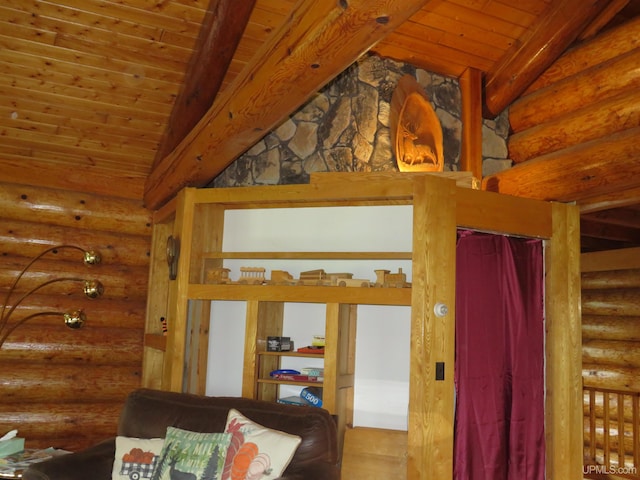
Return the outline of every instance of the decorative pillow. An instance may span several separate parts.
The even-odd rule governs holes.
[[[232,435],[221,480],[239,479],[248,480],[268,480],[280,477],[290,462],[301,441],[300,437],[283,432],[267,428],[252,421],[244,416],[237,410],[231,409],[228,414],[225,431]]]
[[[212,479],[219,479],[225,463],[226,454],[230,444],[231,434],[223,433],[201,433],[188,431],[173,427],[168,427],[158,465],[157,475],[153,475],[153,480],[162,480],[185,479],[191,480]]]
[[[151,478],[155,468],[165,440],[161,438],[149,439],[144,439],[116,436],[116,450],[112,474],[112,480],[126,480],[142,478]]]

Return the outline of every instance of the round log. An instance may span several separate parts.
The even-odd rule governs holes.
[[[583,379],[583,383],[585,387],[591,387],[611,389],[638,391],[640,388],[640,377],[637,373],[637,369],[608,366],[593,364],[583,363],[582,375]]]
[[[640,17],[637,17],[617,27],[601,33],[596,37],[569,50],[558,59],[541,75],[537,78],[524,94],[524,96],[578,73],[586,69],[607,61],[624,54],[640,46]]]
[[[80,262],[61,262],[42,259],[31,266],[22,277],[15,291],[25,293],[47,281],[64,278],[98,279],[104,286],[104,295],[100,298],[113,299],[146,299],[148,280],[148,267],[137,266],[103,264],[91,266],[87,266]],[[17,263],[11,259],[0,257],[0,283],[3,287],[0,292],[5,292],[24,268],[29,261]],[[68,295],[77,294],[82,295],[82,283],[69,281],[51,283],[37,292],[42,293]]]
[[[12,361],[23,365],[29,363],[34,364],[38,362],[46,363],[46,368],[53,368],[51,364],[98,365],[112,365],[141,367],[141,347],[143,340],[143,334],[142,329],[119,328],[99,328],[92,325],[90,316],[86,323],[81,329],[71,330],[61,323],[57,325],[32,325],[28,323],[21,326],[10,335],[2,346],[2,361],[8,364]]]
[[[640,69],[636,68],[640,61],[640,47],[624,55],[585,70],[579,73],[519,99],[510,106],[509,117],[512,129],[516,133],[544,123],[579,109],[584,105],[601,101],[624,92],[637,91],[640,86]]]
[[[640,316],[640,303],[638,300],[640,297],[640,289],[618,289],[613,291],[609,290],[587,290],[582,292],[582,313],[587,315]]]
[[[640,247],[633,247],[614,250],[602,251],[588,253],[581,255],[581,268],[582,272],[601,272],[615,270],[620,270],[633,269],[640,270]],[[592,209],[592,204],[588,204],[587,213],[597,213],[602,204],[597,202]],[[622,192],[623,195],[627,192]]]
[[[11,184],[0,184],[0,210],[4,218],[19,220],[26,218],[33,222],[98,231],[125,233],[151,237],[151,212],[142,206],[143,202],[110,197],[102,197],[90,194]]]
[[[122,399],[114,402],[82,403],[37,403],[33,404],[20,402],[14,403],[0,403],[0,431],[5,432],[10,430],[18,425],[20,434],[26,439],[25,444],[26,448],[46,448],[51,446],[71,451],[80,451],[116,435],[118,422],[125,396],[123,391]]]
[[[131,391],[140,386],[141,369],[129,366],[106,365],[102,366],[86,365],[68,365],[46,364],[37,369],[30,365],[24,365],[14,362],[1,362],[0,367],[2,373],[2,403],[22,402],[27,403],[89,403],[117,401],[122,399],[123,392]]]
[[[515,43],[512,48],[505,57],[506,61],[498,63],[487,75],[485,90],[486,118],[494,118],[507,107],[526,90],[531,83],[549,67],[558,56],[577,38],[579,34],[587,25],[605,6],[605,2],[595,1],[585,3],[578,0],[562,0],[550,4],[548,12],[534,26],[535,34],[530,37],[528,41]],[[580,8],[575,7],[580,4]]]
[[[518,163],[528,160],[535,157],[599,138],[604,138],[609,135],[625,130],[631,126],[640,126],[640,89],[635,91],[626,92],[603,101],[589,104],[583,108],[511,135],[508,141],[509,158]]]
[[[591,315],[582,313],[582,332],[583,340],[597,339],[604,340],[624,340],[640,342],[640,317],[636,316],[607,316]]]
[[[634,186],[635,180],[640,173],[640,144],[637,140],[640,136],[640,127],[636,127],[609,136],[604,139],[598,139],[538,157],[487,177],[482,181],[485,190],[511,195],[544,200],[567,201],[578,201],[600,195],[615,193]],[[545,189],[540,189],[541,184],[545,185]]]
[[[611,366],[625,368],[640,369],[640,348],[638,348],[638,343],[633,341],[609,340],[592,339],[583,341],[582,352],[583,363],[588,364],[594,364]]]
[[[583,290],[598,289],[639,288],[640,288],[640,269],[627,269],[625,270],[583,272],[581,275],[581,284]]]
[[[150,236],[104,232],[9,219],[2,219],[2,230],[0,230],[0,255],[11,257],[23,257],[25,263],[50,248],[60,245],[74,245],[99,252],[102,258],[102,264],[109,264],[143,266],[148,267],[150,256]],[[82,253],[75,249],[63,248],[46,254],[43,258],[69,261],[74,262],[82,260]]]

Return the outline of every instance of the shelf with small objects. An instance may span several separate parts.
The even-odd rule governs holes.
[[[260,345],[256,357],[257,363],[256,396],[260,399],[297,405],[323,407],[336,411],[333,395],[329,395],[329,403],[323,405],[324,375],[324,355],[326,342],[324,334],[314,336],[311,342],[303,342],[304,346],[296,348],[296,342],[289,337],[267,336],[266,350],[261,350]],[[352,387],[352,382],[344,382],[341,388]],[[343,342],[349,340],[344,337]]]
[[[265,202],[258,208],[231,208],[226,204],[223,212],[209,212],[221,220],[204,222],[220,229],[213,245],[205,247],[193,240],[189,245],[197,245],[199,264],[191,263],[187,296],[191,300],[207,304],[209,327],[206,393],[214,395],[240,394],[247,397],[276,401],[299,397],[305,387],[322,388],[322,407],[336,415],[341,426],[353,423],[357,400],[355,369],[356,320],[360,306],[403,307],[405,311],[401,329],[404,334],[395,369],[389,361],[388,376],[407,376],[398,382],[400,405],[392,410],[400,420],[396,428],[406,428],[406,407],[408,396],[408,358],[406,354],[409,341],[412,257],[411,241],[412,210],[409,204],[353,205],[275,208]],[[271,377],[270,372],[280,369],[300,370],[313,366],[323,369],[322,381]],[[295,352],[268,352],[266,341],[268,336],[290,336],[295,345]],[[312,345],[315,334],[325,337],[324,354],[302,354],[296,349]],[[366,400],[383,402],[387,393],[382,386],[376,394]],[[244,319],[244,332],[233,337],[230,330],[240,330],[237,319]],[[228,352],[228,345],[244,342],[244,350]],[[366,320],[360,330],[364,336],[373,324]],[[379,231],[378,224],[383,218],[388,228]],[[384,407],[378,406],[373,415],[382,418],[388,414],[376,415]],[[367,351],[366,344],[360,341],[360,354]]]
[[[305,387],[313,386],[322,389],[323,407],[333,414],[344,416],[344,421],[352,421],[351,417],[346,418],[343,406],[353,398],[355,363],[355,335],[357,306],[345,304],[310,304],[279,302],[258,302],[257,308],[248,310],[246,330],[242,390],[242,396],[272,401],[280,401],[293,397],[299,397]],[[269,339],[286,336],[292,340],[292,351],[268,351]],[[324,338],[324,348],[310,349],[315,331]],[[317,353],[304,353],[297,350],[312,351]]]
[[[284,252],[277,260],[269,258],[269,254],[265,253],[261,259],[253,258],[251,266],[240,260],[240,254],[235,254],[225,258],[224,265],[233,265],[233,269],[226,266],[211,266],[212,262],[206,262],[204,283],[193,283],[189,285],[189,297],[195,299],[215,298],[233,300],[240,300],[249,298],[263,300],[283,299],[283,301],[328,303],[332,302],[364,304],[395,305],[411,305],[411,284],[406,279],[406,268],[396,267],[399,262],[410,267],[411,253],[401,254],[396,252],[388,258],[382,258],[381,253],[374,260],[359,256],[350,262],[345,257],[334,252],[326,252],[322,263],[310,255],[306,259],[299,255],[294,259],[284,259]],[[326,272],[323,263],[355,264],[360,273],[344,272],[338,273]],[[297,265],[315,265],[314,270],[285,270],[283,265],[291,265],[295,269]],[[310,278],[315,274],[317,278]]]
[[[400,206],[395,208],[381,207],[347,208],[319,207],[288,212],[279,209],[226,211],[220,251],[203,253],[203,283],[190,283],[189,290],[191,298],[215,299],[213,322],[240,315],[223,310],[226,302],[247,302],[246,312],[242,313],[247,323],[244,353],[242,395],[276,401],[284,397],[298,395],[302,387],[311,384],[301,379],[274,379],[269,372],[283,368],[304,369],[306,359],[314,360],[313,354],[307,357],[285,352],[274,354],[267,351],[266,339],[270,336],[291,336],[297,348],[312,344],[311,334],[323,334],[326,344],[323,356],[314,358],[324,365],[323,390],[323,407],[336,414],[355,396],[355,326],[359,305],[401,306],[407,309],[407,320],[404,326],[408,330],[408,308],[411,302],[411,206]],[[327,218],[347,224],[360,234],[339,235],[325,226]],[[371,226],[384,217],[388,218],[390,229],[370,239]],[[217,390],[224,380],[211,373],[216,394],[229,393]],[[319,325],[312,325],[309,310],[315,307],[319,312],[312,314],[322,319]],[[408,360],[393,371],[408,371]],[[327,250],[313,252],[312,247],[320,245]],[[210,344],[209,353],[215,356],[216,345]],[[224,375],[231,375],[227,358]],[[208,363],[215,369],[222,359]],[[302,323],[303,330],[294,335],[291,329],[300,328]],[[216,335],[227,339],[230,335],[221,332]],[[349,366],[345,352],[352,352]],[[299,309],[298,313],[286,313],[291,308]],[[264,252],[264,243],[273,249]],[[406,411],[406,402],[398,411]],[[369,250],[358,252],[364,245]],[[408,380],[403,388],[408,393]],[[399,348],[406,352],[406,343]]]

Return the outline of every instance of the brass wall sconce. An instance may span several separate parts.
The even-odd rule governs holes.
[[[102,283],[98,280],[73,277],[65,277],[57,278],[43,282],[32,288],[15,301],[9,309],[12,296],[21,279],[33,264],[48,253],[62,249],[74,249],[83,252],[83,261],[85,265],[95,265],[101,263],[101,257],[99,253],[73,245],[59,245],[45,250],[35,257],[23,268],[10,287],[0,312],[0,348],[14,330],[29,320],[41,316],[62,316],[65,324],[70,328],[75,329],[80,328],[86,320],[86,315],[80,308],[69,312],[44,311],[28,315],[14,322],[10,322],[10,318],[20,304],[33,293],[49,285],[59,282],[82,282],[84,295],[92,299],[100,297],[104,290]]]

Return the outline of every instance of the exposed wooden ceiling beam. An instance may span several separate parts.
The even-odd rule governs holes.
[[[551,5],[546,14],[538,18],[538,23],[531,30],[530,36],[522,44],[515,44],[504,57],[505,61],[500,63],[491,71],[487,73],[485,83],[485,117],[494,118],[523,93],[531,83],[559,57],[574,41],[586,26],[608,5],[609,0],[555,0]]]
[[[156,154],[154,165],[171,152],[197,123],[211,106],[222,84],[226,72],[245,29],[255,4],[255,0],[244,0],[239,2],[234,0],[211,0],[204,18],[196,45],[186,73],[182,88],[175,102],[167,127]]]
[[[629,0],[612,0],[595,19],[581,33],[578,38],[581,41],[592,38],[596,35],[622,10],[629,4]]]
[[[201,186],[207,183],[291,113],[386,35],[418,11],[428,0],[360,0],[328,2],[313,0],[299,0],[293,9],[288,22],[275,31],[269,42],[265,43],[255,58],[215,102],[199,123],[172,152],[161,160],[148,177],[144,199],[147,207],[157,209],[186,185]]]
[[[637,48],[640,29],[640,16],[606,31],[594,38],[583,42],[575,48],[571,48],[555,61],[552,66],[536,79],[522,97],[525,97],[535,92],[603,63],[624,55]],[[510,108],[510,116],[513,109]]]

